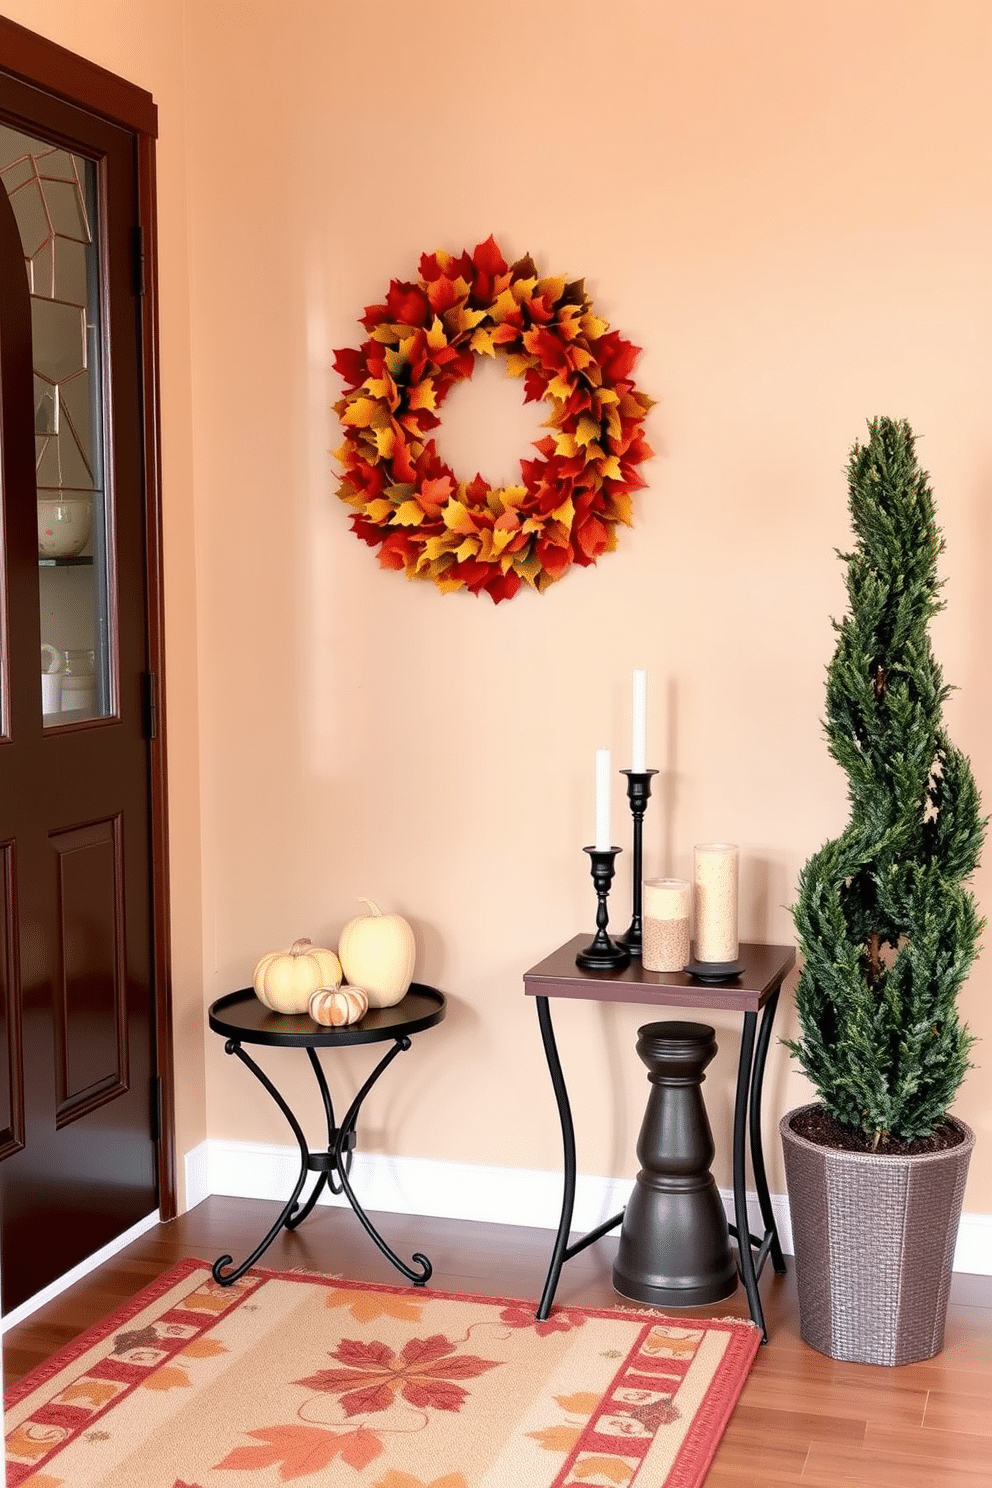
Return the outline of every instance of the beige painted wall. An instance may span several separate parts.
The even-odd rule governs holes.
[[[281,1121],[212,1039],[200,1081],[202,1004],[249,979],[256,956],[303,933],[332,943],[361,893],[408,915],[418,931],[418,976],[449,993],[450,1016],[391,1071],[367,1108],[366,1146],[469,1163],[550,1169],[560,1156],[553,1101],[522,971],[593,920],[584,844],[592,835],[594,749],[628,763],[630,670],[649,671],[649,763],[661,771],[645,824],[648,870],[685,874],[694,841],[720,837],[741,843],[743,938],[789,941],[795,878],[808,853],[845,824],[844,778],[827,757],[820,729],[832,617],[843,610],[847,451],[875,413],[909,417],[932,475],[946,540],[946,601],[934,639],[953,694],[948,725],[992,792],[988,651],[992,435],[989,424],[991,12],[985,1],[787,0],[551,0],[468,7],[456,0],[315,6],[298,0],[200,0],[133,7],[88,0],[6,11],[152,89],[161,113],[163,349],[176,967],[183,1147],[210,1136],[285,1142]],[[637,384],[654,397],[648,486],[617,552],[538,597],[526,593],[499,607],[380,571],[335,498],[332,348],[359,343],[358,316],[429,249],[470,247],[493,231],[511,256],[530,251],[543,271],[585,277],[598,311],[642,348]],[[558,1036],[574,1093],[581,1169],[627,1175],[646,1090],[632,1047],[642,1010],[561,1006]],[[445,432],[461,472],[508,476],[532,433],[507,398],[517,386],[490,378],[452,405]],[[979,1133],[965,1208],[992,1213],[992,1101],[982,1067],[971,1073],[956,1109]],[[706,1088],[714,1129],[726,1131],[736,1050],[735,1020],[714,1012],[722,1049]],[[989,950],[963,995],[983,1067],[992,1036]],[[769,1122],[808,1094],[783,1051],[773,1049],[766,1089]],[[630,852],[619,859],[614,921],[628,914]],[[369,1066],[358,1052],[342,1069],[347,1094]],[[620,790],[615,791],[614,835],[629,841]],[[992,900],[988,866],[975,884],[985,906]]]

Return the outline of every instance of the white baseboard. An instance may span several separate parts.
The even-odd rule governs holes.
[[[350,1181],[361,1203],[367,1210],[557,1229],[560,1212],[562,1173],[462,1164],[418,1158],[356,1153]],[[300,1172],[297,1148],[209,1139],[186,1156],[186,1191],[189,1208],[212,1194],[286,1201]],[[633,1182],[580,1174],[577,1180],[573,1230],[585,1234],[624,1208]],[[959,1228],[954,1269],[967,1274],[992,1275],[992,1215],[963,1214]],[[791,1219],[786,1195],[770,1196],[783,1251],[793,1255]],[[761,1223],[755,1194],[748,1194],[753,1229]],[[733,1202],[730,1190],[720,1190],[729,1218],[733,1220]],[[319,1202],[344,1205],[347,1199],[324,1192]]]
[[[19,1323],[104,1262],[108,1260],[160,1223],[160,1211],[156,1210],[68,1272],[0,1318],[0,1334]]]

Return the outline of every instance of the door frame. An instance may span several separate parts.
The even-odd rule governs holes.
[[[141,244],[136,270],[141,274],[140,330],[141,334],[145,548],[145,585],[150,669],[155,680],[149,713],[154,720],[149,745],[151,908],[154,1054],[160,1094],[157,1140],[157,1175],[160,1218],[167,1221],[177,1215],[174,1065],[171,980],[166,727],[164,700],[165,671],[158,350],[156,173],[157,108],[150,93],[0,15],[0,74],[12,77],[122,127],[134,134]]]

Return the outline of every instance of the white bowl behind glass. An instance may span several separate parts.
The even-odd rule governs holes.
[[[91,534],[93,505],[91,496],[85,495],[63,495],[55,498],[39,498],[37,502],[38,518],[38,548],[40,557],[50,558],[78,556],[85,547]]]

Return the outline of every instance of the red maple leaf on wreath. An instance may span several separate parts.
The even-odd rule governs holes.
[[[459,1411],[468,1393],[457,1381],[475,1378],[495,1367],[502,1361],[455,1353],[456,1345],[438,1333],[427,1338],[409,1340],[398,1355],[385,1343],[344,1340],[329,1356],[338,1360],[345,1368],[322,1370],[294,1383],[340,1397],[340,1402],[348,1417],[387,1410],[398,1396],[414,1407]]]

